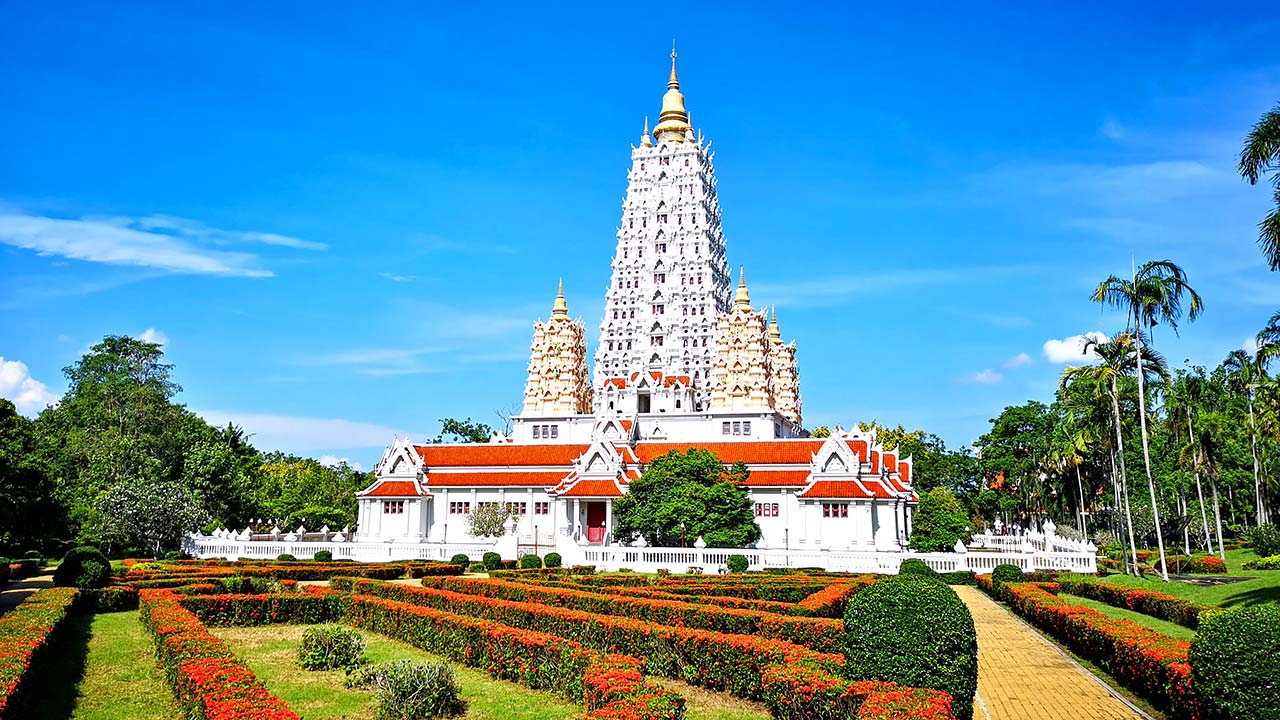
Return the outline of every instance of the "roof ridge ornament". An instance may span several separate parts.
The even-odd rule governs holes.
[[[749,312],[752,311],[748,290],[745,281],[745,267],[740,265],[740,281],[736,293],[734,307],[735,311],[741,310]]]
[[[681,91],[676,66],[677,54],[673,42],[673,48],[671,54],[672,65],[667,90],[663,97],[661,111],[658,124],[653,131],[654,138],[658,142],[670,142],[678,144],[686,141],[686,136],[691,127]]]
[[[551,316],[551,320],[569,320],[570,318],[568,313],[567,306],[563,291],[563,279],[561,278],[559,282],[559,286],[557,296],[554,303]]]

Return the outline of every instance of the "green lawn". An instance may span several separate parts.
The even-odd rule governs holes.
[[[1252,549],[1241,549],[1227,551],[1228,576],[1253,578],[1242,582],[1217,585],[1198,585],[1176,581],[1165,583],[1155,575],[1139,578],[1123,575],[1111,575],[1100,581],[1169,593],[1200,604],[1228,607],[1280,602],[1280,571],[1255,571],[1242,569],[1243,563],[1257,557]],[[1215,576],[1202,576],[1210,579]]]
[[[1071,604],[1091,608],[1103,614],[1113,618],[1127,620],[1170,637],[1190,641],[1195,638],[1195,631],[1185,627],[1124,608],[1118,608],[1087,598],[1063,593],[1059,596]]]
[[[170,690],[155,663],[150,638],[141,626],[136,611],[71,617],[67,630],[39,663],[24,690],[23,707],[13,716],[40,720],[166,720],[182,716]]]

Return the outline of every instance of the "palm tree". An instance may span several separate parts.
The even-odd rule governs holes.
[[[1191,467],[1199,505],[1203,532],[1207,549],[1212,555],[1214,547],[1208,521],[1200,474],[1201,460],[1196,443],[1194,428],[1194,421],[1201,406],[1206,402],[1205,381],[1201,369],[1197,368],[1197,375],[1180,371],[1177,380],[1171,384],[1166,403],[1167,419],[1175,436],[1180,435],[1184,420],[1189,443],[1182,459]],[[1219,547],[1221,542],[1219,535]]]
[[[1256,523],[1260,525],[1268,522],[1268,514],[1263,495],[1261,466],[1257,443],[1257,429],[1255,407],[1255,393],[1266,377],[1265,368],[1265,358],[1259,353],[1252,356],[1244,350],[1236,350],[1228,354],[1220,367],[1225,372],[1228,386],[1235,391],[1244,394],[1248,408],[1250,424],[1250,439],[1255,485]]]
[[[1102,304],[1125,309],[1135,331],[1140,423],[1144,465],[1148,481],[1156,532],[1162,579],[1168,581],[1167,566],[1154,481],[1152,474],[1147,424],[1146,385],[1143,367],[1142,334],[1143,328],[1149,331],[1162,321],[1175,330],[1183,314],[1183,295],[1189,297],[1186,312],[1188,320],[1194,321],[1204,308],[1201,298],[1189,284],[1182,268],[1168,260],[1148,261],[1127,280],[1113,275],[1102,281],[1093,296],[1093,300]]]
[[[1265,113],[1247,137],[1240,155],[1238,170],[1251,185],[1256,184],[1261,176],[1280,169],[1280,104],[1274,109]],[[1272,271],[1280,270],[1280,173],[1275,173],[1271,179],[1275,189],[1276,206],[1259,224],[1259,243]]]

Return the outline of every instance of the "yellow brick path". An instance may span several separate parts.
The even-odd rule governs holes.
[[[1089,672],[1079,667],[979,590],[972,587],[953,587],[971,611],[977,629],[979,671],[978,696],[975,700],[974,720],[1140,720],[1145,717],[1118,699]]]

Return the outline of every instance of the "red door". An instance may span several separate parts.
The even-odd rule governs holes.
[[[587,505],[587,538],[589,543],[596,544],[600,544],[604,542],[606,530],[606,507],[604,502],[589,502]]]

